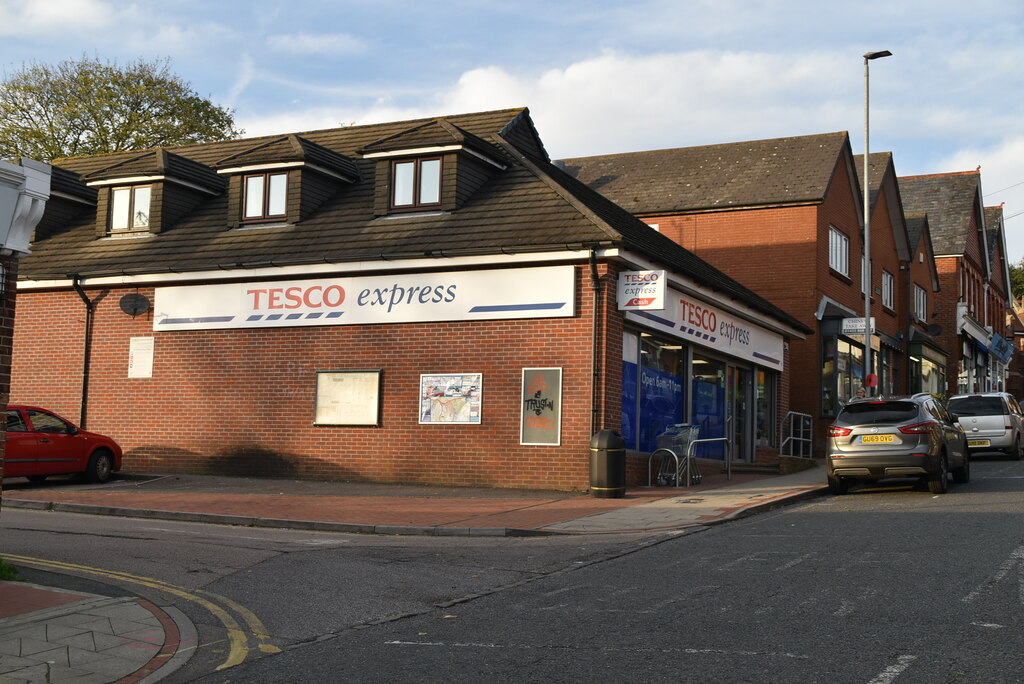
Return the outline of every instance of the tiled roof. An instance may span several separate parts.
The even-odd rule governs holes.
[[[1001,230],[1003,215],[1002,207],[985,207],[984,210],[988,251],[988,256],[991,263],[994,259],[997,250],[1002,241],[1001,234]]]
[[[492,144],[442,118],[430,121],[370,143],[358,151],[365,155],[381,152],[388,152],[420,148],[460,145],[494,156],[501,156]]]
[[[82,181],[86,183],[139,176],[162,175],[189,181],[209,188],[218,190],[224,187],[225,182],[207,166],[180,155],[171,153],[164,149],[156,149],[132,154],[123,159],[119,159],[108,165],[82,175]]]
[[[928,215],[923,213],[917,213],[915,214],[909,213],[905,215],[908,232],[908,237],[912,253],[916,253],[921,236],[928,224]]]
[[[53,232],[38,235],[31,254],[22,259],[19,276],[29,280],[63,279],[73,274],[89,276],[197,271],[390,259],[502,254],[614,246],[635,250],[653,261],[692,277],[697,283],[735,298],[796,330],[812,333],[804,324],[642,223],[639,219],[543,160],[547,157],[524,108],[444,117],[444,122],[491,149],[508,162],[506,170],[496,172],[455,211],[375,216],[375,159],[363,159],[358,151],[411,130],[438,130],[435,119],[339,128],[296,134],[331,153],[352,159],[363,181],[340,186],[309,218],[293,225],[242,230],[227,229],[227,193],[209,198],[169,229],[156,235],[128,238],[95,238],[95,215]],[[176,155],[210,167],[225,159],[255,158],[258,149],[282,144],[282,135],[195,145],[170,149]],[[57,162],[62,167],[85,175],[136,159],[139,152],[62,160]]]
[[[957,173],[902,177],[898,179],[905,212],[910,213],[927,213],[935,255],[957,255],[965,253],[972,220],[978,207],[980,187],[980,174],[976,172]]]
[[[819,202],[823,200],[848,137],[844,131],[817,135],[578,158],[562,160],[567,172],[634,214],[659,214]]]
[[[873,210],[884,179],[884,174],[892,158],[892,152],[882,152],[870,154],[871,162],[869,169],[869,180],[871,184],[870,193],[870,206]],[[854,159],[858,181],[862,183],[864,174],[864,155],[855,155]]]
[[[295,161],[308,162],[339,173],[353,180],[358,179],[358,170],[353,160],[295,134],[291,134],[272,139],[262,141],[250,148],[233,153],[226,157],[215,162],[213,168],[222,169],[234,167],[257,166],[264,164]]]

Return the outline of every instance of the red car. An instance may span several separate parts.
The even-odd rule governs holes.
[[[49,475],[66,474],[82,474],[90,483],[105,483],[113,472],[120,470],[122,462],[122,450],[115,441],[107,437],[81,429],[50,411],[32,406],[8,405],[6,415],[6,443],[4,447],[4,460],[3,477],[25,477],[33,482],[43,482]]]

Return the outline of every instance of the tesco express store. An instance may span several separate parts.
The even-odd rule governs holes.
[[[685,423],[699,425],[699,439],[728,437],[730,441],[698,445],[695,454],[701,458],[725,460],[728,448],[733,462],[755,462],[759,450],[765,455],[777,453],[780,381],[786,348],[783,336],[762,324],[768,319],[753,312],[733,312],[699,301],[676,289],[664,286],[664,271],[622,273],[619,279],[619,308],[624,310],[622,419],[621,430],[627,449],[649,453],[657,448],[657,438],[670,424]],[[648,288],[637,287],[636,273],[657,275]]]

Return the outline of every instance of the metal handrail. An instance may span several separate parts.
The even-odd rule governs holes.
[[[780,443],[780,454],[788,456],[798,456],[808,458],[813,457],[813,419],[811,415],[797,412],[789,411],[784,417],[780,427],[780,432],[784,432],[788,420],[790,434]],[[787,453],[787,446],[791,449],[794,444],[799,444],[799,454],[791,452]],[[794,429],[799,419],[799,430]]]

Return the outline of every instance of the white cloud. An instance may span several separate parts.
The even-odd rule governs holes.
[[[1004,215],[1008,256],[1011,262],[1018,263],[1024,255],[1024,166],[1020,163],[1024,156],[1024,135],[1019,134],[1008,138],[993,146],[985,149],[963,149],[943,160],[935,172],[946,172],[972,170],[980,165],[985,206],[995,206],[1005,202]]]
[[[114,20],[115,13],[109,4],[100,0],[0,0],[0,35],[20,36],[33,35],[59,35],[69,30],[86,31],[110,26]]]
[[[267,42],[270,48],[277,51],[295,54],[312,55],[330,55],[357,54],[366,50],[366,43],[361,38],[348,34],[341,33],[327,34],[310,34],[302,33],[282,35],[283,34],[269,36]]]

